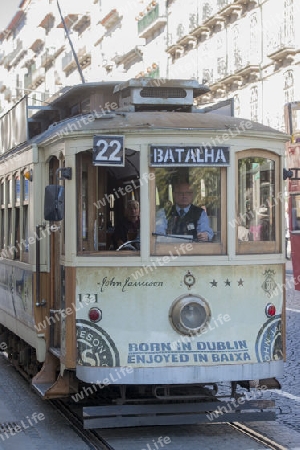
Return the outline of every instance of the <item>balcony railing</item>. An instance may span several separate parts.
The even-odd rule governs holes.
[[[44,67],[49,67],[53,62],[55,58],[55,49],[50,49],[52,48],[48,49],[42,54],[41,59],[41,66]]]
[[[124,68],[128,68],[134,63],[142,60],[143,54],[140,46],[136,46],[126,52],[120,55],[116,55],[112,58],[114,62],[118,65],[123,64]]]
[[[17,39],[16,43],[16,47],[10,55],[9,54],[10,59],[10,63],[11,65],[16,64],[25,52],[26,51],[23,47],[23,44],[21,40],[19,39]]]
[[[45,71],[43,67],[39,67],[39,68],[35,70],[32,74],[32,84],[35,87],[39,86],[45,79]]]
[[[24,75],[24,87],[25,91],[26,89],[30,89],[30,87],[32,84],[32,73],[28,73]]]
[[[36,53],[41,47],[45,42],[45,30],[42,28],[36,28],[32,34],[31,35],[30,43],[29,43],[28,47]]]
[[[217,7],[219,10],[223,8],[231,3],[231,0],[217,0]]]
[[[294,41],[294,37],[288,36],[285,35],[282,29],[280,29],[277,35],[270,37],[268,45],[267,56],[275,61],[282,60],[286,59],[289,56],[293,56],[296,52]]]
[[[91,19],[90,14],[84,14],[83,16],[79,17],[77,22],[74,24],[73,28],[77,33],[81,32],[87,28],[89,25],[90,27]]]
[[[78,50],[78,59],[81,66],[81,67],[85,67],[90,64],[91,60],[91,57],[90,48],[89,48],[85,45]]]
[[[146,28],[150,25],[158,18],[159,14],[159,5],[157,4],[154,8],[143,17],[138,23],[138,32],[139,34]]]
[[[0,81],[0,93],[4,92],[7,86],[6,85],[4,81]]]
[[[11,101],[12,92],[11,91],[9,88],[6,88],[4,91],[4,99],[8,101]]]
[[[100,21],[101,25],[105,27],[107,30],[111,28],[117,23],[121,20],[122,17],[120,15],[118,10],[117,9],[113,9]]]
[[[167,23],[167,17],[162,15],[160,15],[159,8],[159,4],[156,4],[154,8],[149,11],[143,18],[138,21],[138,31],[139,37],[144,38],[145,38],[152,33],[157,29],[158,29]]]
[[[73,55],[71,51],[67,53],[66,53],[64,57],[62,59],[62,70],[66,72],[70,71],[72,68],[76,66],[76,63],[73,57]]]

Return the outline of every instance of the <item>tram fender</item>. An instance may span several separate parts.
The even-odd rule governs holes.
[[[32,380],[32,385],[39,394],[44,399],[50,399],[66,397],[78,391],[78,387],[77,382],[74,378],[73,374],[69,371],[65,370],[62,375],[59,372],[59,360],[52,353],[48,352],[43,366],[40,371]]]

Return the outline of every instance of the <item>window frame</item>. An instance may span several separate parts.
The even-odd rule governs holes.
[[[20,224],[21,242],[26,242],[28,241],[29,235],[29,195],[30,187],[29,185],[30,181],[25,177],[25,173],[29,171],[29,168],[24,168],[20,174]],[[23,244],[20,249],[20,261],[28,263],[29,244],[27,243],[27,251]],[[27,185],[27,197],[25,197],[25,182]],[[27,234],[25,228],[27,228]]]
[[[108,193],[108,170],[106,166],[94,166],[92,163],[92,150],[86,150],[76,154],[76,175],[77,179],[76,196],[78,205],[76,223],[77,221],[77,256],[90,256],[105,257],[109,256],[120,257],[140,257],[140,250],[135,251],[126,249],[126,251],[118,252],[111,248],[112,244],[112,230],[107,227],[112,213],[111,204],[111,195],[115,194],[115,205],[121,197],[124,208],[133,191],[139,197],[137,199],[140,203],[139,191],[140,187],[132,183],[133,188],[130,190],[123,188],[124,194],[117,194],[115,187],[110,187],[113,191]],[[87,239],[83,238],[83,199],[82,195],[83,183],[83,168],[86,163],[87,167],[87,194],[88,200],[86,208]],[[104,206],[98,209],[97,205],[99,200],[105,198],[107,202]],[[137,149],[133,151],[139,153],[139,165],[138,169],[140,175],[140,153]],[[129,184],[124,176],[124,184]],[[139,177],[136,179],[132,176],[132,181],[137,181]],[[95,233],[97,233],[97,238],[95,242]],[[94,247],[97,242],[98,248]],[[123,171],[123,166],[119,168]],[[102,186],[100,180],[103,182]]]
[[[236,153],[236,161],[235,180],[236,184],[235,201],[235,206],[236,224],[238,223],[240,215],[239,212],[239,201],[238,203],[239,189],[238,181],[239,175],[238,167],[239,165],[239,160],[249,157],[255,158],[256,157],[268,159],[274,161],[274,190],[275,188],[274,196],[275,200],[274,204],[275,220],[275,241],[238,241],[238,226],[236,226],[236,255],[260,254],[280,253],[282,246],[281,237],[281,228],[282,226],[280,220],[282,209],[282,200],[279,195],[280,191],[280,156],[271,151],[259,149],[249,149]]]
[[[220,188],[221,194],[220,209],[221,221],[220,238],[220,242],[199,242],[195,243],[186,241],[186,245],[191,244],[193,248],[187,247],[187,253],[180,252],[181,255],[189,256],[210,255],[225,255],[227,252],[227,205],[226,201],[227,197],[227,167],[220,167]],[[182,243],[182,242],[176,244],[176,242],[168,243],[160,243],[156,242],[156,237],[152,236],[152,232],[155,232],[156,212],[154,207],[156,195],[155,196],[156,189],[155,168],[151,168],[149,172],[153,175],[149,177],[150,193],[150,203],[151,207],[150,212],[150,222],[151,226],[150,241],[150,255],[154,256],[171,255],[170,254],[178,255],[177,251]]]

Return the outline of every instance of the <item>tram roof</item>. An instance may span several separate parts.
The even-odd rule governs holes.
[[[232,137],[245,134],[252,135],[258,134],[281,139],[285,141],[289,140],[289,135],[265,125],[245,119],[220,115],[215,113],[185,112],[146,111],[138,112],[128,112],[116,111],[115,113],[109,114],[95,115],[87,114],[69,118],[49,127],[47,130],[40,135],[33,138],[33,141],[38,143],[48,139],[53,135],[60,135],[62,137],[72,131],[72,134],[82,134],[89,133],[93,131],[97,134],[107,132],[117,132],[136,131],[134,130],[149,132],[156,130],[167,130],[174,131],[178,130],[209,131],[216,133],[227,134]]]
[[[199,96],[209,91],[208,86],[199,84],[196,80],[183,80],[153,79],[149,78],[135,79],[124,82],[113,81],[89,83],[62,88],[46,105],[29,106],[27,97],[23,98],[9,111],[0,120],[1,133],[0,152],[4,153],[16,148],[23,148],[32,143],[42,143],[55,138],[88,134],[92,132],[96,134],[105,133],[147,132],[169,130],[173,132],[180,130],[207,131],[213,136],[222,133],[222,138],[227,132],[228,138],[240,135],[259,136],[288,141],[290,136],[272,128],[249,120],[211,112],[210,108],[198,109],[194,106],[194,99]],[[7,128],[12,131],[7,134]]]

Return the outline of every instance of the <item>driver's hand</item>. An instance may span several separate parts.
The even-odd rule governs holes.
[[[197,237],[198,241],[208,241],[209,239],[208,233],[206,232],[199,232],[201,233],[197,233]]]
[[[136,251],[137,250],[136,247],[135,248],[132,244],[128,243],[124,243],[126,244],[123,244],[115,250],[117,251],[128,250],[132,250]],[[122,246],[123,245],[125,246]]]

